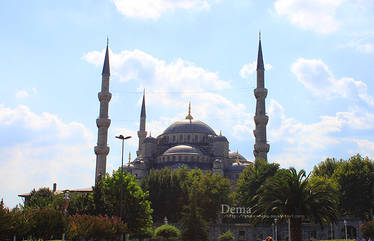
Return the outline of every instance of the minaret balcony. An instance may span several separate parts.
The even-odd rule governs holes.
[[[108,128],[110,126],[111,122],[111,120],[107,118],[100,118],[96,119],[97,128],[98,126],[99,128],[102,127]]]
[[[257,88],[255,89],[254,90],[254,94],[256,98],[266,98],[268,90],[265,88]]]
[[[254,145],[254,148],[257,153],[266,152],[268,152],[270,148],[270,145],[265,143],[258,143]]]
[[[94,149],[96,155],[108,155],[108,154],[110,150],[111,149],[107,146],[95,146]]]
[[[99,92],[98,94],[98,98],[101,103],[101,101],[108,102],[111,100],[112,94],[109,92]]]
[[[269,117],[266,115],[256,115],[255,117],[254,115],[254,120],[256,125],[261,125],[261,124],[265,126],[268,122]]]

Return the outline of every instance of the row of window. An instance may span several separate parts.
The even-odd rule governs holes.
[[[205,162],[209,160],[210,159],[206,156],[196,155],[182,155],[178,156],[162,156],[158,158],[158,161],[161,162]]]

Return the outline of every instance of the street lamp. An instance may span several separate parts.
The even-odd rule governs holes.
[[[274,219],[275,229],[275,241],[277,241],[278,234],[277,233],[277,220],[278,222],[277,218]]]
[[[130,137],[132,136],[128,136],[124,137],[123,135],[118,135],[120,136],[116,136],[116,138],[122,140],[122,153],[121,164],[120,181],[120,219],[122,222],[123,205],[123,165],[124,147],[124,140],[132,138]],[[121,241],[123,240],[123,234],[121,234]]]
[[[344,219],[345,233],[345,239],[347,239],[347,221]]]

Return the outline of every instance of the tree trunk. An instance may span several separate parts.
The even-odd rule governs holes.
[[[302,241],[302,219],[300,218],[291,218],[290,222],[291,236],[291,241]]]

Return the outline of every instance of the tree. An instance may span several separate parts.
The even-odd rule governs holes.
[[[374,165],[373,161],[367,158],[363,158],[358,154],[353,156],[347,161],[343,161],[334,172],[333,177],[339,185],[340,201],[340,208],[343,212],[344,215],[353,215],[364,220],[371,220],[373,215],[374,183]]]
[[[221,204],[231,204],[232,201],[229,197],[231,189],[230,181],[218,174],[214,174],[211,172],[206,172],[206,173],[196,178],[193,182],[192,186],[196,186],[197,191],[199,194],[197,198],[198,200],[198,205],[201,210],[201,214],[205,221],[213,222],[217,219],[219,212],[221,208]]]
[[[160,226],[156,228],[154,232],[154,236],[157,238],[161,238],[166,241],[170,240],[177,239],[181,236],[181,233],[179,229],[172,225],[165,223],[165,224]]]
[[[223,241],[230,241],[235,239],[233,234],[232,234],[231,230],[230,230],[226,231],[227,232],[221,234],[220,236],[219,234],[218,240]]]
[[[48,188],[40,188],[37,192],[34,188],[30,193],[30,195],[29,200],[25,201],[24,205],[26,208],[31,207],[36,207],[43,208],[49,205],[53,202],[54,196],[53,192]]]
[[[314,166],[312,174],[313,176],[317,176],[332,177],[335,171],[340,165],[343,161],[343,160],[338,161],[334,158],[326,158],[326,160],[320,163],[316,166]]]
[[[187,171],[185,168],[181,168],[176,171],[174,171],[169,168],[165,168],[158,170],[151,170],[149,174],[142,180],[141,185],[142,189],[149,192],[149,196],[148,199],[150,200],[152,209],[154,210],[153,215],[155,222],[160,222],[164,217],[168,217],[170,221],[177,222],[181,217],[180,213],[182,212],[184,203],[188,198],[188,190],[184,190],[183,184],[185,175]]]
[[[252,207],[254,204],[253,198],[256,194],[261,185],[270,177],[274,176],[279,168],[279,164],[273,163],[269,163],[262,159],[256,159],[255,162],[250,164],[247,168],[243,170],[238,180],[236,190],[234,194],[234,199],[237,203],[236,204],[241,206]]]
[[[265,182],[260,188],[254,198],[255,204],[253,208],[254,215],[269,215],[283,217],[289,217],[291,229],[291,241],[302,241],[302,219],[307,218],[310,222],[322,224],[326,222],[335,222],[337,218],[337,204],[336,191],[333,186],[327,184],[317,180],[312,183],[309,182],[309,174],[308,177],[303,169],[298,172],[293,168],[278,171],[276,175]]]
[[[201,215],[201,211],[197,204],[198,198],[198,193],[195,186],[191,191],[188,206],[186,206],[181,220],[182,232],[182,240],[187,241],[208,241],[208,235],[207,226],[206,222]]]
[[[107,174],[106,176],[102,178],[98,185],[94,189],[93,194],[95,201],[96,213],[104,212],[103,215],[114,216],[119,216],[120,204],[120,195],[121,181],[122,179],[123,191],[123,208],[122,219],[128,226],[128,231],[132,239],[135,238],[143,237],[143,235],[151,232],[152,226],[152,210],[150,206],[150,203],[147,199],[148,193],[143,191],[137,184],[136,178],[127,172],[122,172],[120,169],[114,172],[111,176]],[[123,175],[121,180],[121,173]]]
[[[4,207],[4,203],[3,200],[1,200],[0,205],[0,240],[7,240],[11,238],[12,228],[10,224],[12,223],[12,217],[10,212],[8,208]]]

